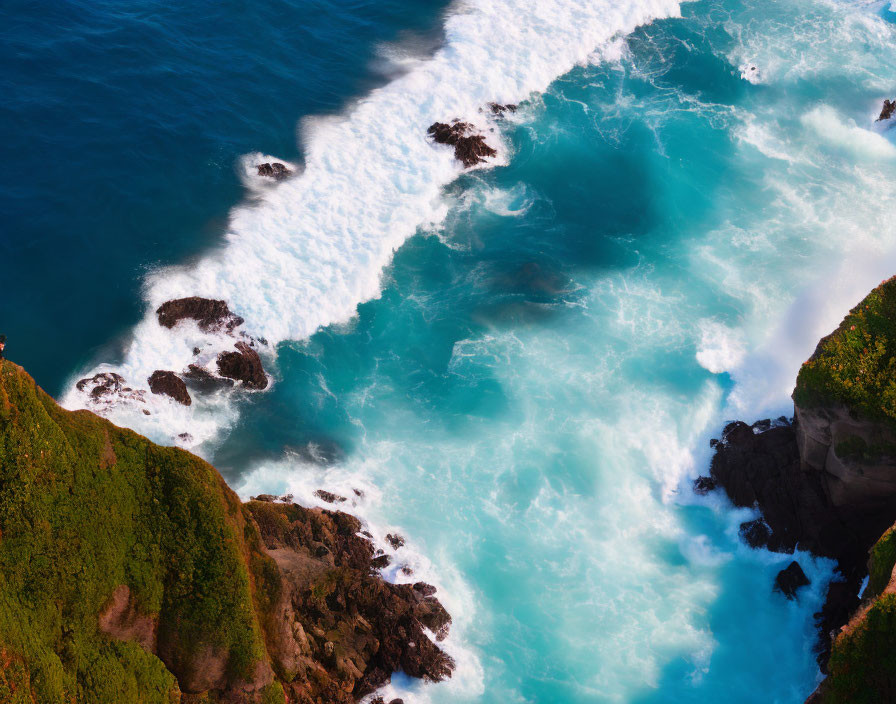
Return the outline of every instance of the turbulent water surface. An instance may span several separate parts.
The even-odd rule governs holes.
[[[202,12],[142,2],[65,4],[52,11],[16,1],[0,10],[8,99],[0,109],[7,169],[0,180],[9,225],[0,241],[4,325],[12,353],[71,408],[90,404],[72,383],[89,372],[115,369],[138,388],[154,369],[183,369],[199,344],[208,358],[233,342],[186,327],[163,331],[151,312],[166,299],[193,294],[227,299],[257,339],[274,383],[264,392],[200,396],[188,410],[155,395],[147,405],[120,403],[102,411],[161,442],[183,444],[214,461],[241,495],[290,492],[308,504],[319,487],[347,496],[378,538],[395,529],[408,538],[388,573],[396,580],[432,580],[455,619],[446,647],[459,663],[453,680],[432,686],[396,677],[389,692],[410,702],[802,702],[819,677],[813,653],[813,622],[833,566],[797,555],[813,582],[796,603],[771,592],[774,575],[793,558],[749,549],[737,539],[737,525],[752,514],[690,492],[690,479],[708,467],[710,438],[726,420],[785,414],[798,365],[852,304],[896,268],[896,245],[887,234],[896,202],[896,130],[874,123],[882,101],[896,90],[896,17],[886,4],[816,0],[580,1],[470,0],[464,3],[220,3]],[[449,150],[425,139],[428,124],[457,117],[476,123],[500,151],[495,165],[462,173]],[[253,175],[259,158],[285,160],[301,174],[275,185]],[[518,112],[499,119],[480,109],[489,101],[521,103]]]

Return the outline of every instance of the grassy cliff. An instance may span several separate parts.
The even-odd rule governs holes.
[[[395,671],[434,681],[450,676],[454,663],[429,637],[444,637],[451,619],[425,583],[396,585],[383,581],[377,569],[390,561],[363,535],[360,520],[342,512],[258,500],[242,504],[211,465],[181,449],[158,446],[87,411],[62,410],[18,365],[0,360],[0,703],[16,704],[284,704],[353,704],[385,683]]]
[[[846,406],[868,420],[883,421],[896,426],[896,277],[883,282],[850,312],[835,331],[820,341],[813,355],[800,369],[794,394],[795,405],[810,408],[838,403]],[[848,451],[862,448],[843,448]]]
[[[257,680],[266,663],[265,648],[252,595],[253,579],[247,564],[266,562],[256,540],[246,540],[253,530],[239,500],[209,464],[179,449],[160,446],[85,411],[71,413],[60,408],[19,366],[5,360],[0,363],[0,680],[0,702],[164,703],[180,701],[180,683],[201,683],[211,662],[222,679],[234,684]],[[146,623],[144,645],[100,632],[97,617],[108,607],[114,591],[126,584],[132,621]]]

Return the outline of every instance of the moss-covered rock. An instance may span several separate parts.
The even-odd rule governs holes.
[[[314,586],[286,575],[278,563],[304,565],[310,575],[339,575],[353,584],[377,585],[406,605],[408,637],[427,638],[419,629],[420,599],[380,580],[361,555],[374,554],[367,541],[355,535],[357,520],[344,514],[282,506],[243,505],[211,465],[181,449],[158,446],[87,411],[62,410],[18,365],[0,360],[0,702],[171,704],[175,702],[284,702],[284,684],[289,684],[291,702],[312,702],[329,689],[353,693],[355,680],[382,683],[401,662],[386,663],[346,649],[339,632],[325,635],[332,645],[319,648],[305,639],[304,670],[314,670],[314,677],[294,682],[296,672],[286,672],[281,663],[284,625],[280,620],[285,592],[295,599],[288,607],[313,602]],[[337,613],[357,614],[355,595],[341,591],[339,603],[331,602],[325,611],[350,634],[353,621]],[[365,617],[375,622],[382,615],[364,594]],[[293,621],[311,623],[318,616],[298,613]],[[350,674],[336,670],[348,658],[354,665]],[[338,658],[325,659],[335,648]]]

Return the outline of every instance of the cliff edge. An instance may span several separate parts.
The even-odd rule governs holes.
[[[57,405],[20,366],[0,360],[0,701],[21,704],[62,702],[171,704],[177,702],[352,703],[386,683],[395,670],[433,681],[449,676],[454,664],[431,639],[444,636],[451,619],[427,584],[395,585],[381,580],[375,568],[379,561],[358,520],[342,512],[260,501],[243,504],[211,465],[181,449],[159,446],[88,411],[68,412]]]

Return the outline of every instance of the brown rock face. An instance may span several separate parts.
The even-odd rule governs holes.
[[[484,163],[487,157],[493,157],[497,155],[497,151],[486,144],[484,136],[477,134],[467,134],[473,130],[473,125],[459,121],[454,121],[451,125],[437,122],[428,128],[427,132],[436,143],[454,146],[456,158],[468,168],[479,163]]]
[[[166,328],[172,328],[180,321],[186,319],[195,320],[203,332],[210,332],[224,330],[230,333],[236,327],[242,324],[244,320],[230,311],[225,301],[208,299],[199,297],[189,297],[165,302],[156,311],[159,323]]]
[[[153,394],[166,395],[183,405],[190,406],[192,401],[184,382],[179,376],[172,371],[167,371],[157,370],[149,377],[148,382],[150,390]]]
[[[109,602],[99,616],[99,630],[116,639],[135,642],[148,651],[155,652],[156,646],[156,638],[157,620],[149,616],[141,615],[133,600],[129,587],[123,584],[116,588]]]
[[[243,382],[244,386],[254,389],[263,389],[267,387],[268,380],[258,353],[242,340],[235,345],[237,352],[222,352],[217,359],[217,364],[220,375],[227,378]]]
[[[455,664],[427,635],[424,629],[444,636],[452,619],[438,601],[408,585],[394,585],[381,580],[374,568],[374,549],[368,540],[358,535],[362,525],[353,517],[340,512],[264,502],[251,502],[248,506],[256,520],[267,552],[282,577],[276,596],[271,595],[271,608],[266,623],[268,649],[278,670],[286,673],[288,701],[309,704],[320,701],[342,704],[354,702],[389,681],[392,672],[399,671],[434,682],[449,677]]]

